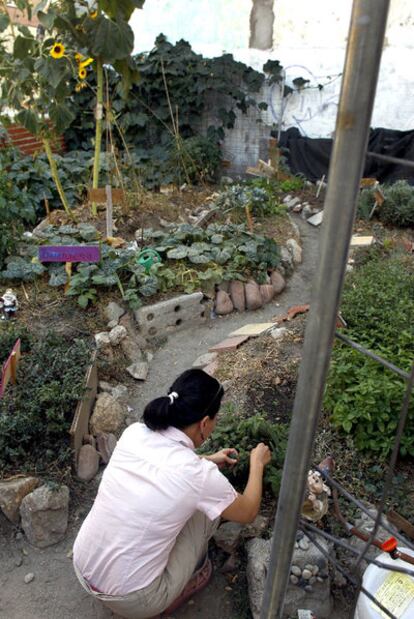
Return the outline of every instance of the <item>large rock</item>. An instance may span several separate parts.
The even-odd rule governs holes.
[[[122,340],[126,338],[127,336],[127,331],[125,327],[121,325],[118,325],[112,329],[109,334],[109,339],[112,346],[116,346],[120,344]]]
[[[134,379],[138,380],[145,381],[147,377],[149,369],[149,365],[146,361],[141,361],[135,363],[128,367],[127,366],[127,371]]]
[[[311,610],[320,619],[332,619],[332,599],[330,593],[330,582],[327,558],[304,535],[294,550],[291,568],[290,581],[286,593],[283,618],[296,617],[298,609]],[[254,619],[259,619],[265,582],[269,563],[271,544],[271,540],[266,540],[255,538],[246,543],[248,559],[247,566],[247,576],[251,611]],[[325,540],[319,538],[318,543],[324,548],[325,552],[329,552],[329,548]]]
[[[109,434],[105,433],[102,433],[97,435],[97,446],[99,454],[106,465],[108,463],[117,443],[117,439],[115,435],[110,433]]]
[[[44,484],[26,496],[23,500],[20,507],[21,524],[28,541],[35,546],[42,548],[55,544],[64,538],[67,529],[68,521],[69,491],[68,486],[62,486],[57,490],[53,490]]]
[[[117,324],[119,320],[125,313],[127,311],[121,307],[116,303],[111,301],[105,309],[105,315],[108,321],[109,322],[116,321]]]
[[[260,285],[260,291],[263,303],[264,304],[271,302],[275,293],[272,285],[266,284],[262,284],[264,285]]]
[[[285,272],[288,276],[294,269],[294,265],[293,258],[289,250],[285,246],[281,246],[281,264],[284,269],[285,269]]]
[[[99,469],[99,455],[96,449],[90,444],[86,444],[81,447],[79,452],[77,466],[77,474],[78,478],[84,481],[88,481],[94,478],[97,473]]]
[[[251,280],[245,284],[245,288],[246,306],[248,310],[255,310],[261,308],[263,304],[262,296],[261,295],[259,285],[255,281]]]
[[[134,338],[128,336],[121,340],[121,348],[125,356],[132,362],[136,362],[142,359],[142,351],[140,346]]]
[[[230,288],[229,288],[231,299],[233,303],[234,307],[237,311],[241,312],[245,311],[246,307],[246,303],[244,283],[237,280],[233,280],[230,284]]]
[[[141,350],[146,348],[147,344],[145,338],[137,332],[137,326],[133,318],[130,314],[123,314],[125,315],[119,320],[119,324],[125,327],[129,336]],[[122,347],[122,341],[121,344]]]
[[[102,332],[95,334],[95,340],[96,346],[98,350],[101,350],[111,345],[108,332]]]
[[[19,522],[20,517],[19,510],[21,503],[25,496],[34,490],[40,483],[38,479],[34,477],[22,477],[15,479],[0,481],[0,507],[5,516],[12,522],[16,524]]]
[[[292,238],[287,240],[286,245],[286,246],[288,250],[291,254],[293,259],[294,264],[300,264],[302,261],[302,249],[295,239]]]
[[[217,546],[226,552],[230,554],[234,552],[239,544],[241,537],[243,529],[243,525],[233,522],[226,522],[220,526],[214,534],[213,538]]]
[[[274,291],[276,295],[281,293],[284,289],[286,285],[285,279],[284,278],[278,270],[274,270],[271,274],[271,283],[273,287]]]
[[[218,315],[225,315],[229,314],[233,311],[234,307],[230,295],[226,291],[219,289],[216,294],[215,305],[215,310]]]
[[[106,392],[98,394],[93,413],[91,417],[90,424],[92,434],[96,435],[100,432],[115,433],[119,430],[124,421],[125,414],[122,407],[116,399]]]
[[[197,358],[192,365],[193,368],[203,369],[204,368],[215,361],[219,355],[215,352],[207,352],[209,353],[205,353]]]

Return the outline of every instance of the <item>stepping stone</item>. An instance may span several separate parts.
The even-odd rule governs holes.
[[[235,350],[245,342],[249,339],[249,336],[245,335],[243,336],[231,337],[226,339],[219,343],[209,348],[209,352],[214,352],[221,353],[230,352]]]
[[[232,337],[243,336],[256,337],[262,334],[268,330],[274,327],[274,322],[268,322],[266,323],[256,323],[248,324],[231,333],[230,336]]]
[[[361,236],[353,235],[351,239],[350,247],[362,247],[369,246],[373,243],[374,237],[372,236]]]
[[[322,223],[323,219],[323,211],[319,211],[319,212],[315,214],[307,219],[308,223],[316,227],[317,226],[318,226]]]

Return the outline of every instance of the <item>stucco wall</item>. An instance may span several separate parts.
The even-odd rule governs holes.
[[[146,0],[143,10],[135,13],[133,20],[137,52],[151,49],[155,38],[161,31],[173,42],[183,38],[189,41],[195,50],[209,56],[219,55],[224,52],[232,52],[236,58],[258,69],[270,58],[279,59],[286,69],[288,85],[295,77],[301,76],[310,80],[311,85],[324,84],[323,90],[311,89],[295,93],[284,101],[282,128],[297,126],[304,135],[312,137],[330,137],[334,129],[340,86],[340,74],[343,67],[352,0],[312,0],[273,0],[273,47],[265,51],[249,47],[256,40],[251,31],[258,16],[263,15],[262,19],[269,18],[269,0],[173,0]],[[413,35],[414,13],[411,0],[392,0],[373,117],[372,126],[406,130],[414,128],[414,100],[412,96],[414,56],[414,39]],[[254,119],[244,119],[226,140],[225,153],[238,162],[236,167],[253,162],[259,151],[260,136]],[[280,121],[282,101],[280,90],[278,86],[264,91],[263,96],[271,108],[261,116],[268,126]],[[252,13],[253,6],[259,5],[260,12]],[[237,143],[244,145],[241,152]],[[266,37],[269,29],[264,28]]]

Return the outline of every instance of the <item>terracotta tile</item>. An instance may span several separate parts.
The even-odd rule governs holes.
[[[209,348],[209,352],[215,352],[222,353],[236,350],[238,347],[249,339],[249,336],[238,336],[234,337],[228,338],[217,344]]]

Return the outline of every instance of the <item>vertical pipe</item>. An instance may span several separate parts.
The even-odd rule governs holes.
[[[388,11],[390,0],[354,0],[336,127],[335,138],[329,171],[329,179],[325,202],[325,213],[319,267],[314,280],[311,307],[306,330],[302,362],[300,369],[275,523],[268,575],[265,586],[261,615],[261,619],[282,619],[285,594],[289,577],[290,567],[305,485],[326,379],[353,225],[356,203],[367,144]]]

